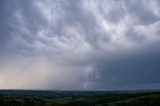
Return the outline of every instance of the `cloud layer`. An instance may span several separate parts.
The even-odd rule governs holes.
[[[160,41],[160,4],[159,0],[126,0],[81,0],[77,1],[73,0],[30,0],[26,1],[16,0],[11,1],[5,0],[0,0],[0,16],[1,14],[0,24],[0,88],[38,89],[61,89],[92,90],[104,90],[127,89],[160,89],[160,77],[159,79],[160,71],[160,49],[159,45]]]

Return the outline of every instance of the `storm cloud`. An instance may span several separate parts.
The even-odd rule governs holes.
[[[160,0],[76,0],[28,0],[24,1],[18,0],[1,0],[0,3],[0,89],[47,89],[92,90],[110,90],[133,89],[160,89],[160,41]]]

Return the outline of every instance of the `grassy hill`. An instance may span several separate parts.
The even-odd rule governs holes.
[[[135,91],[115,92],[94,91],[38,91],[20,90],[1,90],[0,93],[0,106],[160,106],[160,92],[150,92],[138,91],[140,92]]]
[[[109,106],[160,106],[160,94],[149,94],[151,95],[137,97],[123,100],[121,100],[117,102],[108,103]]]

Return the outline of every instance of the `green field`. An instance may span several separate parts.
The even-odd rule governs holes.
[[[160,106],[160,93],[158,92],[131,92],[130,91],[124,92],[114,92],[94,91],[38,91],[20,90],[1,90],[0,93],[0,106]]]

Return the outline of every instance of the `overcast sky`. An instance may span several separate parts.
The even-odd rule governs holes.
[[[49,89],[72,90],[114,90],[137,89],[160,89],[160,0],[0,0],[0,89]]]

